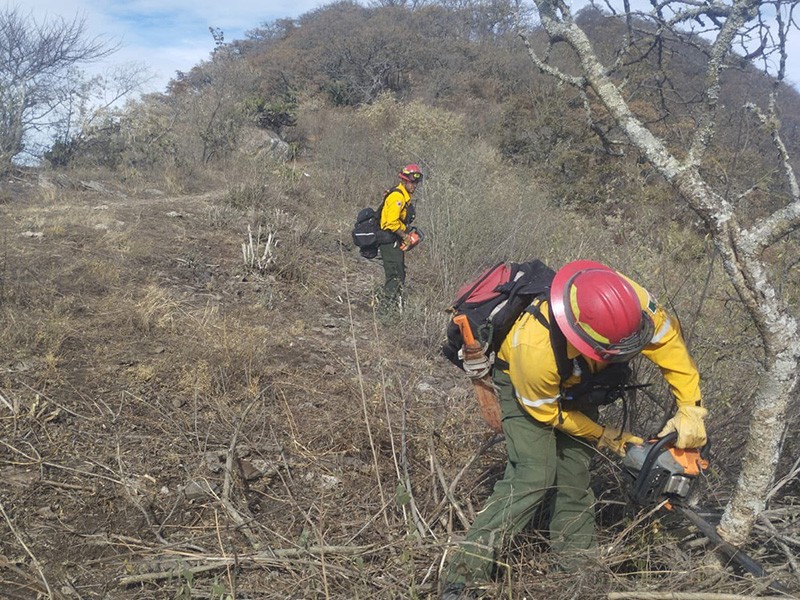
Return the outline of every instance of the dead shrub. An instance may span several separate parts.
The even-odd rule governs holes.
[[[279,208],[264,212],[251,211],[251,216],[258,222],[253,229],[248,225],[248,234],[242,248],[245,269],[247,273],[262,276],[272,276],[288,282],[300,282],[305,281],[307,270],[306,266],[310,258],[309,254],[313,249],[315,225],[304,218]]]
[[[150,284],[144,289],[142,297],[132,303],[130,314],[130,318],[135,328],[146,335],[156,329],[174,330],[178,316],[182,311],[179,303],[172,297],[168,291],[155,284]]]

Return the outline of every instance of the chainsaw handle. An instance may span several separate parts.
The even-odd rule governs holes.
[[[658,439],[649,450],[644,460],[633,488],[634,497],[638,496],[646,479],[644,475],[648,473],[660,454],[664,452],[666,448],[677,440],[677,432],[671,432],[662,438]]]
[[[453,322],[459,329],[466,346],[474,346],[476,342],[471,329],[467,316],[463,314],[459,314],[453,317]]]
[[[678,435],[676,431],[673,431],[664,436],[660,438],[656,438],[656,442],[650,450],[648,454],[657,454],[661,452],[664,446],[677,441]],[[658,449],[658,452],[655,450]]]
[[[707,437],[706,444],[700,449],[699,453],[701,458],[705,460],[710,460],[711,452],[711,439]]]

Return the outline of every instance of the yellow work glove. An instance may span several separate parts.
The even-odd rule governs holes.
[[[659,432],[658,437],[661,438],[673,432],[677,432],[678,436],[675,445],[678,448],[698,448],[704,446],[707,441],[706,431],[703,421],[708,412],[705,408],[699,406],[689,405],[681,405],[674,416],[667,422],[663,429]]]
[[[597,444],[598,449],[607,448],[620,456],[625,456],[627,444],[643,444],[644,440],[642,438],[616,428],[605,426]]]

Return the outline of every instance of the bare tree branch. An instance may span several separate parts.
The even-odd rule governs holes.
[[[69,104],[77,72],[74,67],[107,57],[118,49],[118,44],[112,44],[98,36],[92,38],[88,37],[85,18],[75,16],[70,22],[60,17],[53,17],[39,23],[28,13],[22,13],[18,7],[6,6],[0,13],[0,170],[8,169],[14,157],[26,149],[26,134],[39,128],[62,107]]]
[[[623,92],[623,84],[612,79],[583,31],[556,0],[534,0],[542,24],[552,43],[564,41],[575,54],[587,86],[596,94],[617,126],[702,220],[713,237],[728,276],[759,334],[764,350],[764,370],[759,379],[746,449],[737,486],[720,523],[720,534],[734,544],[745,541],[766,501],[780,450],[783,420],[798,382],[798,364],[800,360],[800,338],[796,316],[779,293],[761,256],[764,249],[800,227],[800,192],[788,150],[781,139],[775,99],[785,70],[788,23],[797,28],[792,14],[797,0],[764,3],[757,0],[706,1],[682,0],[655,1],[650,16],[659,27],[653,35],[660,40],[666,33],[680,39],[693,35],[713,36],[713,41],[702,51],[706,58],[702,105],[695,117],[697,126],[685,157],[681,160],[670,150],[663,135],[652,132],[631,109]],[[774,85],[768,111],[764,115],[751,105],[779,156],[790,195],[790,203],[759,220],[748,230],[741,225],[733,206],[704,175],[703,165],[717,130],[721,75],[724,69],[745,59],[733,54],[734,43],[751,50],[742,55],[767,60],[759,57],[779,56],[778,79]],[[629,5],[623,6],[627,15],[632,15]],[[779,16],[770,17],[768,10],[774,10]],[[699,48],[706,42],[694,40]],[[769,72],[770,66],[765,62],[764,71]]]

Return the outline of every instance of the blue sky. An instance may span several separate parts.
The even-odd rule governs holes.
[[[99,71],[116,65],[133,63],[146,65],[154,77],[145,91],[161,91],[178,70],[187,71],[198,62],[207,58],[215,45],[209,30],[209,26],[223,29],[226,40],[243,39],[246,31],[279,18],[295,17],[328,3],[322,0],[35,0],[11,0],[10,4],[19,6],[23,12],[30,11],[37,20],[55,16],[71,20],[75,15],[85,18],[90,36],[99,35],[122,44],[121,49],[105,61],[92,67],[90,71]]]
[[[227,41],[243,38],[246,31],[279,18],[293,18],[330,2],[324,0],[10,0],[12,5],[17,4],[24,11],[30,11],[39,20],[47,16],[60,16],[69,20],[76,16],[85,17],[90,35],[103,35],[122,44],[121,49],[106,61],[93,67],[92,71],[127,63],[145,64],[154,77],[145,91],[161,91],[178,70],[187,71],[200,61],[206,59],[215,44],[207,28],[211,26],[223,29]],[[791,51],[787,67],[787,78],[800,90],[800,34],[795,31],[790,42]]]

